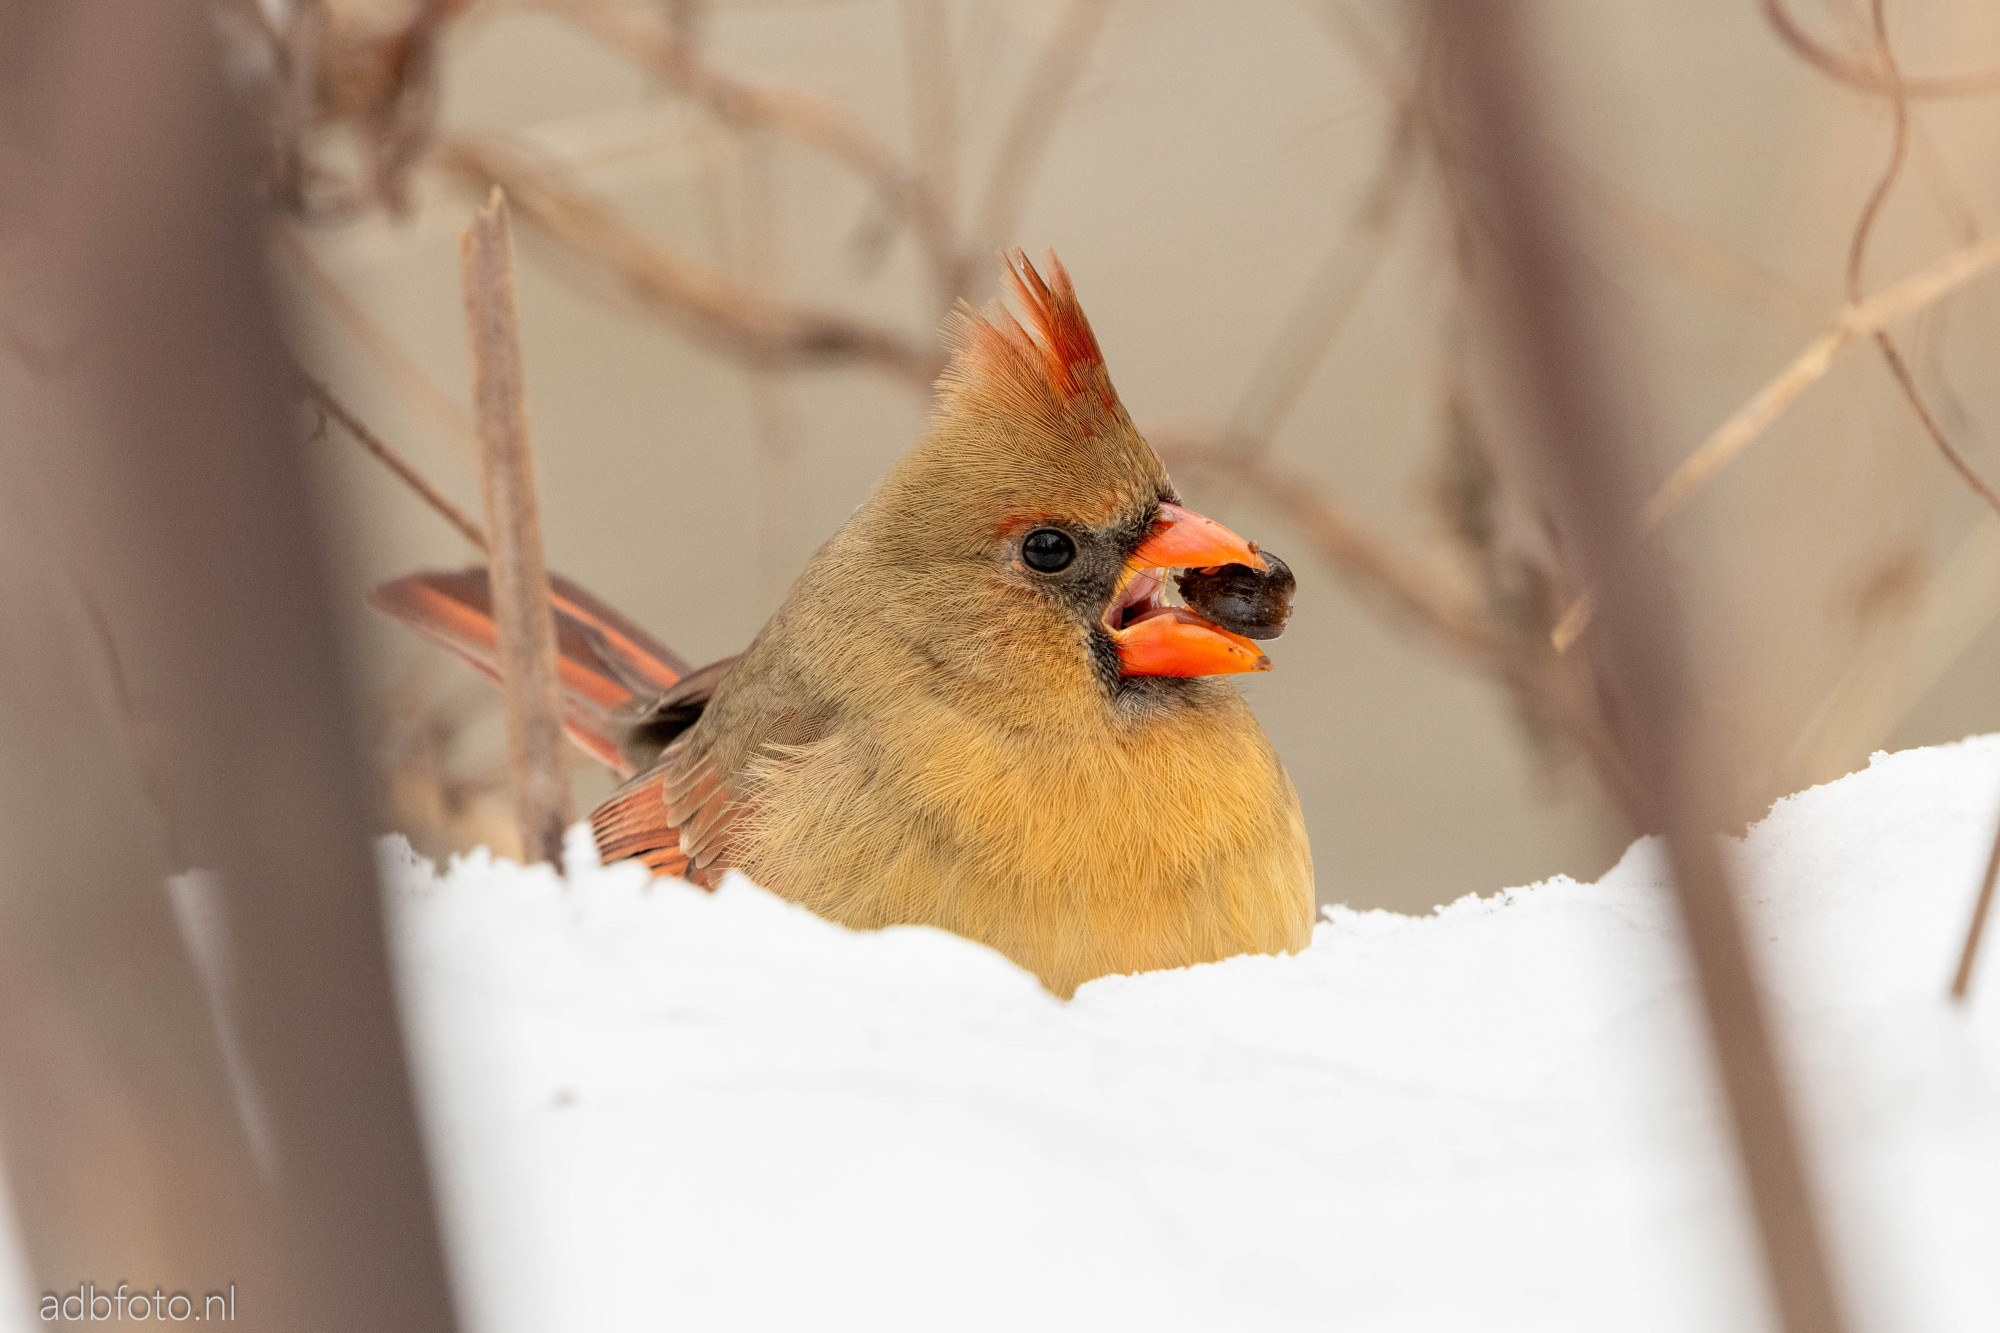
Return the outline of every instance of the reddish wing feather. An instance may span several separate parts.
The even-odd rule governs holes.
[[[604,863],[637,858],[658,874],[684,876],[688,873],[689,858],[681,851],[679,831],[669,818],[661,787],[662,775],[655,770],[631,781],[600,804],[591,817],[593,835]]]
[[[566,730],[575,744],[629,780],[593,812],[590,823],[603,861],[638,859],[658,874],[682,876],[710,888],[720,878],[733,807],[710,761],[681,747],[669,746],[656,766],[636,778],[619,742],[639,713],[629,706],[640,699],[687,713],[705,703],[734,658],[695,671],[635,625],[568,580],[551,575],[551,606],[555,615]],[[497,637],[486,570],[478,566],[460,571],[419,573],[380,586],[369,595],[371,604],[450,650],[493,679],[499,680]]]
[[[620,752],[615,712],[636,698],[663,693],[688,672],[687,664],[643,631],[568,580],[551,575],[551,603],[557,626],[559,680],[563,688],[564,722],[571,739],[587,753],[625,777],[634,770]],[[370,604],[444,646],[496,681],[500,678],[496,629],[485,567],[419,573],[381,585],[369,595]]]

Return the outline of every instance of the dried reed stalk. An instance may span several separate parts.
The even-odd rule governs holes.
[[[482,447],[482,484],[490,546],[490,572],[516,810],[524,859],[560,863],[562,839],[570,818],[554,622],[544,564],[528,428],[506,196],[495,186],[485,207],[460,234],[460,253],[476,415]]]
[[[1630,464],[1629,436],[1577,278],[1578,253],[1552,179],[1535,146],[1545,141],[1517,45],[1516,7],[1475,0],[1432,0],[1434,21],[1450,25],[1465,63],[1455,102],[1482,198],[1499,242],[1493,292],[1524,396],[1532,405],[1565,546],[1609,596],[1596,654],[1622,705],[1621,737],[1652,825],[1668,832],[1674,885],[1734,1128],[1739,1161],[1750,1187],[1766,1268],[1784,1327],[1791,1333],[1836,1333],[1846,1325],[1823,1243],[1803,1146],[1796,1129],[1759,981],[1721,847],[1718,793],[1729,789],[1718,748],[1702,732],[1692,699],[1690,645],[1668,592],[1662,562],[1649,544],[1634,540],[1639,492]]]

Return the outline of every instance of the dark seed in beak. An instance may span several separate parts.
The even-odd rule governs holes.
[[[1271,639],[1281,635],[1289,618],[1296,581],[1287,564],[1266,549],[1258,552],[1269,567],[1263,571],[1237,563],[1210,569],[1184,571],[1177,576],[1178,590],[1193,611],[1222,627],[1250,639]]]

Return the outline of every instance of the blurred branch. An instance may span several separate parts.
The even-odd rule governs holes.
[[[1681,621],[1657,551],[1636,537],[1639,495],[1630,433],[1603,350],[1603,332],[1577,281],[1577,245],[1538,149],[1544,138],[1519,23],[1520,7],[1479,0],[1431,0],[1433,20],[1452,25],[1465,61],[1454,99],[1463,131],[1474,146],[1475,181],[1499,230],[1490,293],[1523,404],[1529,408],[1564,546],[1606,593],[1606,624],[1589,657],[1603,670],[1620,710],[1619,740],[1636,777],[1647,826],[1665,830],[1675,892],[1728,1105],[1739,1163],[1753,1202],[1765,1269],[1783,1326],[1790,1333],[1836,1333],[1847,1325],[1824,1245],[1804,1143],[1800,1139],[1756,966],[1719,838],[1730,777],[1715,738],[1704,731],[1694,692],[1692,641]]]
[[[1802,351],[1787,368],[1742,406],[1667,477],[1642,509],[1641,522],[1649,530],[1677,508],[1759,436],[1799,394],[1823,377],[1836,354],[1849,345],[1921,310],[1985,274],[2000,263],[2000,234],[1946,256],[1943,260],[1861,302],[1847,306],[1832,325]]]
[[[487,550],[487,541],[479,526],[334,396],[326,385],[301,368],[295,367],[295,372],[309,399],[346,430],[349,435],[470,543],[482,551]]]
[[[59,378],[71,372],[92,343],[93,330],[87,327],[59,345],[54,345],[7,323],[0,323],[0,342],[24,369],[37,378]]]
[[[1317,275],[1294,305],[1232,412],[1229,425],[1149,431],[1170,467],[1215,473],[1250,491],[1260,503],[1291,521],[1361,600],[1399,627],[1413,628],[1462,663],[1505,686],[1531,733],[1582,755],[1607,795],[1637,825],[1642,814],[1632,773],[1606,724],[1593,679],[1550,649],[1547,630],[1547,588],[1566,586],[1567,580],[1529,561],[1511,560],[1494,548],[1490,513],[1469,520],[1481,536],[1468,544],[1486,585],[1482,598],[1435,574],[1419,557],[1368,531],[1309,474],[1277,464],[1269,456],[1274,437],[1347,321],[1384,252],[1419,149],[1429,147],[1451,191],[1461,166],[1454,133],[1438,113],[1431,83],[1443,66],[1427,28],[1419,41],[1424,53],[1412,74],[1344,4],[1322,7],[1335,35],[1379,80],[1396,110],[1378,167]],[[1475,222],[1472,199],[1454,192],[1451,205],[1463,243]],[[1491,458],[1481,449],[1484,479],[1470,503],[1483,509],[1494,500]]]
[[[446,23],[465,9],[469,0],[413,0],[399,24],[383,31],[377,15],[361,15],[323,0],[296,0],[275,14],[253,0],[210,0],[213,7],[234,18],[270,59],[270,75],[261,88],[268,153],[267,178],[272,199],[283,213],[346,215],[371,202],[399,215],[407,210],[407,175],[426,150],[435,131],[439,106],[438,59]],[[365,163],[365,179],[358,182],[313,161],[311,145],[318,132],[334,125],[350,128]]]
[[[375,321],[332,275],[289,221],[276,218],[270,230],[296,272],[321,305],[346,327],[364,351],[372,357],[403,394],[443,437],[459,447],[467,460],[476,464],[478,453],[477,432],[468,413],[407,355],[393,337]]]
[[[1253,452],[1267,449],[1344,328],[1377,270],[1392,234],[1392,225],[1407,190],[1417,142],[1416,115],[1408,103],[1401,105],[1374,176],[1330,252],[1272,340],[1250,382],[1231,411],[1227,433]]]
[[[1824,300],[1781,274],[1735,256],[1666,211],[1640,199],[1575,157],[1552,157],[1551,168],[1582,199],[1665,266],[1715,292],[1793,325],[1814,326],[1824,317]]]
[[[960,271],[960,259],[946,210],[933,183],[914,170],[849,112],[826,99],[793,89],[754,83],[726,72],[709,62],[694,39],[657,11],[632,0],[539,0],[540,7],[571,19],[663,78],[676,93],[702,104],[719,121],[737,130],[769,130],[812,148],[843,164],[872,187],[886,207],[907,222],[941,282]]]
[[[1335,501],[1312,476],[1274,463],[1251,441],[1217,432],[1157,430],[1148,433],[1170,468],[1223,474],[1255,494],[1259,502],[1293,523],[1361,599],[1402,624],[1413,626],[1461,661],[1508,686],[1528,720],[1575,747],[1591,765],[1611,799],[1636,821],[1641,811],[1631,769],[1602,720],[1589,680],[1555,655],[1540,636],[1523,634],[1495,619],[1474,600],[1424,568],[1420,560],[1373,533]]]
[[[8,205],[0,230],[33,240],[36,279],[8,304],[35,328],[88,327],[96,343],[69,375],[42,380],[0,363],[0,714],[0,846],[0,1144],[35,1290],[53,1290],[92,1274],[125,1274],[172,1291],[240,1285],[247,1325],[355,1333],[393,1327],[447,1331],[455,1325],[395,1003],[339,641],[302,458],[288,447],[279,325],[266,295],[242,104],[224,84],[210,12],[192,0],[77,0],[55,9],[22,0],[0,4],[0,45],[16,78],[0,111],[0,134],[47,166],[32,183],[33,212]],[[178,880],[191,891],[170,901],[162,882],[192,865],[211,873]],[[167,837],[150,836],[147,808],[159,808]]]
[[[1857,304],[1851,304],[1774,379],[1755,394],[1670,473],[1639,511],[1638,529],[1649,533],[1752,443],[1799,396],[1827,373],[1836,355],[1848,345],[1922,309],[2000,265],[2000,233],[1951,254],[1937,264]],[[1565,651],[1588,626],[1598,608],[1595,593],[1587,590],[1568,607],[1553,633],[1557,649]]]
[[[1551,155],[1551,172],[1656,262],[1714,292],[1790,322],[1818,323],[1824,308],[1818,298],[1785,277],[1738,258],[1679,219],[1629,193],[1572,155]],[[1425,53],[1416,72],[1410,71],[1382,38],[1342,0],[1324,0],[1315,10],[1335,37],[1357,58],[1399,110],[1408,116],[1440,168],[1453,215],[1463,232],[1480,227],[1474,202],[1456,187],[1466,168],[1466,149],[1437,111],[1427,80],[1434,79],[1437,55],[1427,34],[1421,41]]]
[[[460,234],[460,253],[475,405],[482,445],[482,488],[491,542],[489,568],[517,818],[524,860],[561,865],[562,840],[570,818],[555,627],[544,563],[527,416],[505,193],[496,185],[488,202]]]
[[[1884,0],[1872,0],[1871,11],[1875,50],[1892,104],[1894,125],[1890,158],[1882,175],[1865,204],[1850,245],[1846,277],[1849,302],[1857,305],[1863,298],[1862,277],[1868,241],[1883,206],[1899,178],[1907,158],[1910,136],[1909,99],[1888,38]],[[1878,329],[1873,336],[1887,366],[1933,444],[1971,490],[2000,516],[2000,498],[1947,436],[1920,391],[1894,339],[1886,329]]]
[[[876,367],[927,391],[945,364],[941,348],[917,344],[897,332],[827,311],[785,303],[652,241],[618,216],[610,205],[559,167],[508,141],[447,138],[439,141],[433,156],[443,171],[476,190],[500,184],[528,222],[572,252],[609,270],[641,301],[672,318],[698,339],[753,366],[774,368],[854,361]]]
[[[1015,109],[993,163],[969,237],[957,287],[962,293],[971,290],[969,265],[980,262],[1011,239],[1017,229],[1027,187],[1065,107],[1069,95],[1112,8],[1112,0],[1069,0],[1015,103]]]
[[[959,187],[957,86],[950,35],[949,12],[942,0],[902,0],[900,9],[906,52],[912,138],[919,170],[948,237],[953,230]]]
[[[2000,614],[2000,525],[1980,523],[1965,537],[1908,614],[1876,627],[1814,708],[1782,756],[1779,769],[1764,786],[1765,790],[1796,791],[1841,774],[1867,754],[1886,745],[1897,726]]]
[[[1787,47],[1814,67],[1845,85],[1879,95],[1894,96],[1898,86],[1905,98],[1930,99],[1978,95],[2000,91],[2000,69],[1962,74],[1901,79],[1886,71],[1855,60],[1821,45],[1795,21],[1782,0],[1762,0],[1762,9],[1768,23]]]

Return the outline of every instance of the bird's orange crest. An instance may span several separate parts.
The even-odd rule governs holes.
[[[1004,307],[989,315],[967,311],[962,328],[963,351],[970,368],[993,379],[1004,381],[1036,368],[1059,400],[1068,400],[1093,390],[1107,409],[1116,404],[1099,345],[1082,310],[1069,275],[1052,251],[1045,256],[1050,278],[1046,281],[1019,248],[1006,254],[1008,284],[1026,322],[1026,327]]]

